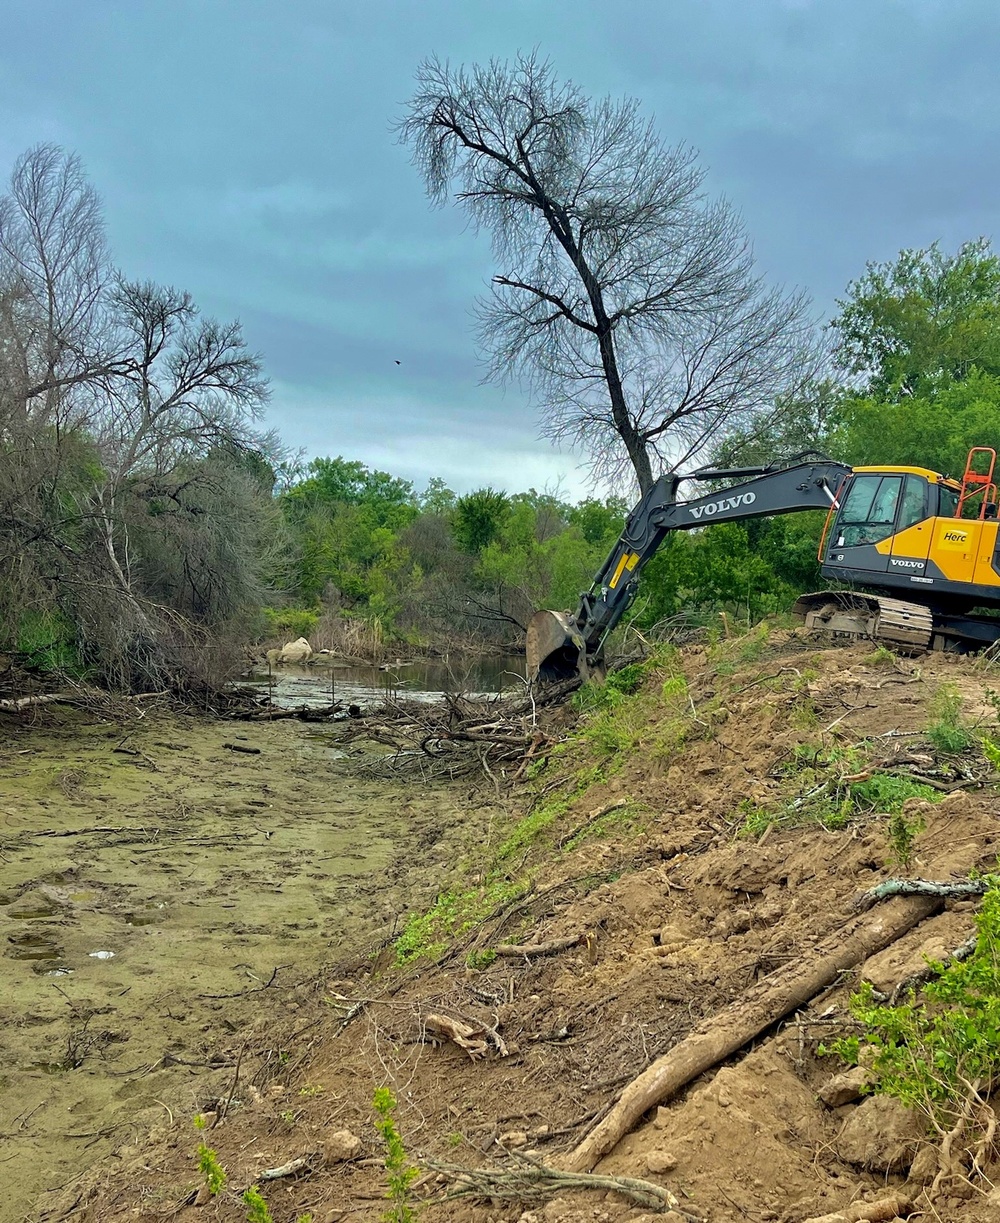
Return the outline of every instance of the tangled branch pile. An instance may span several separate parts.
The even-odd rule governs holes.
[[[365,737],[393,749],[389,754],[363,764],[363,771],[382,776],[397,775],[411,771],[427,775],[452,778],[483,774],[498,785],[501,778],[510,783],[520,779],[530,764],[543,759],[558,737],[543,725],[543,710],[558,704],[581,683],[575,679],[518,700],[499,698],[478,699],[462,694],[445,694],[444,703],[434,703],[387,701],[383,707],[368,716],[346,723],[345,736],[349,739]]]

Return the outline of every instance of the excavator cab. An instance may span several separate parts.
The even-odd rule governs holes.
[[[997,490],[994,481],[996,451],[982,447],[971,450],[961,482],[927,469],[915,467],[857,467],[842,482],[824,528],[818,556],[824,577],[899,590],[921,588],[921,601],[943,606],[995,603],[1000,592],[1000,580],[996,544]]]

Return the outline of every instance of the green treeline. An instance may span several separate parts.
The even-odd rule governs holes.
[[[628,508],[625,498],[593,499],[574,505],[532,491],[507,495],[488,487],[459,498],[438,480],[418,494],[408,482],[339,458],[314,460],[279,497],[292,558],[281,587],[287,605],[313,610],[305,620],[278,619],[283,628],[308,627],[331,602],[345,616],[376,618],[385,630],[417,643],[445,632],[490,641],[515,641],[531,612],[540,606],[572,607],[617,538]],[[830,327],[830,374],[807,399],[782,405],[754,431],[717,439],[711,457],[719,463],[766,463],[812,449],[854,465],[890,463],[919,465],[958,476],[973,445],[1000,447],[1000,262],[987,241],[979,239],[950,256],[937,248],[903,252],[893,263],[869,265],[864,275],[849,285]],[[823,515],[810,514],[723,524],[670,537],[648,567],[629,621],[644,632],[675,616],[706,623],[721,612],[746,623],[787,608],[797,595],[821,582],[816,554]]]
[[[464,642],[492,647],[516,643],[537,607],[573,607],[619,535],[634,494],[568,502],[546,493],[482,488],[460,496],[436,479],[421,491],[400,476],[373,470],[347,455],[293,464],[258,422],[268,395],[261,358],[247,350],[238,325],[205,319],[184,291],[131,280],[110,261],[97,198],[75,158],[43,146],[20,158],[0,207],[0,653],[41,671],[58,671],[129,690],[217,683],[240,668],[249,642],[318,634],[319,643],[358,653],[379,641],[421,645]],[[853,464],[910,463],[959,475],[971,445],[1000,446],[1000,260],[982,239],[949,254],[935,246],[868,269],[848,287],[829,326],[827,376],[806,393],[714,434],[698,461],[766,463],[812,448]],[[787,607],[798,592],[817,586],[818,515],[720,525],[671,537],[647,570],[630,620],[642,632],[677,617],[706,622],[721,612],[744,622]]]

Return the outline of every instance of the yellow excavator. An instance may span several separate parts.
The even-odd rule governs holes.
[[[687,475],[663,474],[632,510],[620,538],[574,612],[538,611],[528,625],[526,648],[529,678],[545,683],[602,674],[605,641],[634,599],[642,571],[669,532],[704,528],[713,523],[821,509],[828,511],[818,553],[823,578],[834,579],[844,588],[801,596],[792,610],[811,628],[864,638],[915,651],[929,648],[962,652],[981,650],[1000,640],[1000,618],[989,614],[989,609],[1000,609],[1000,551],[995,449],[977,446],[970,451],[961,481],[912,465],[849,467],[809,451],[769,467],[703,468]],[[683,480],[726,482],[721,489],[686,501],[676,497]]]

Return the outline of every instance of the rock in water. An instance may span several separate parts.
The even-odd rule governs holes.
[[[281,649],[277,661],[281,663],[300,663],[308,661],[312,656],[313,651],[307,639],[301,637],[295,641],[287,643]]]

